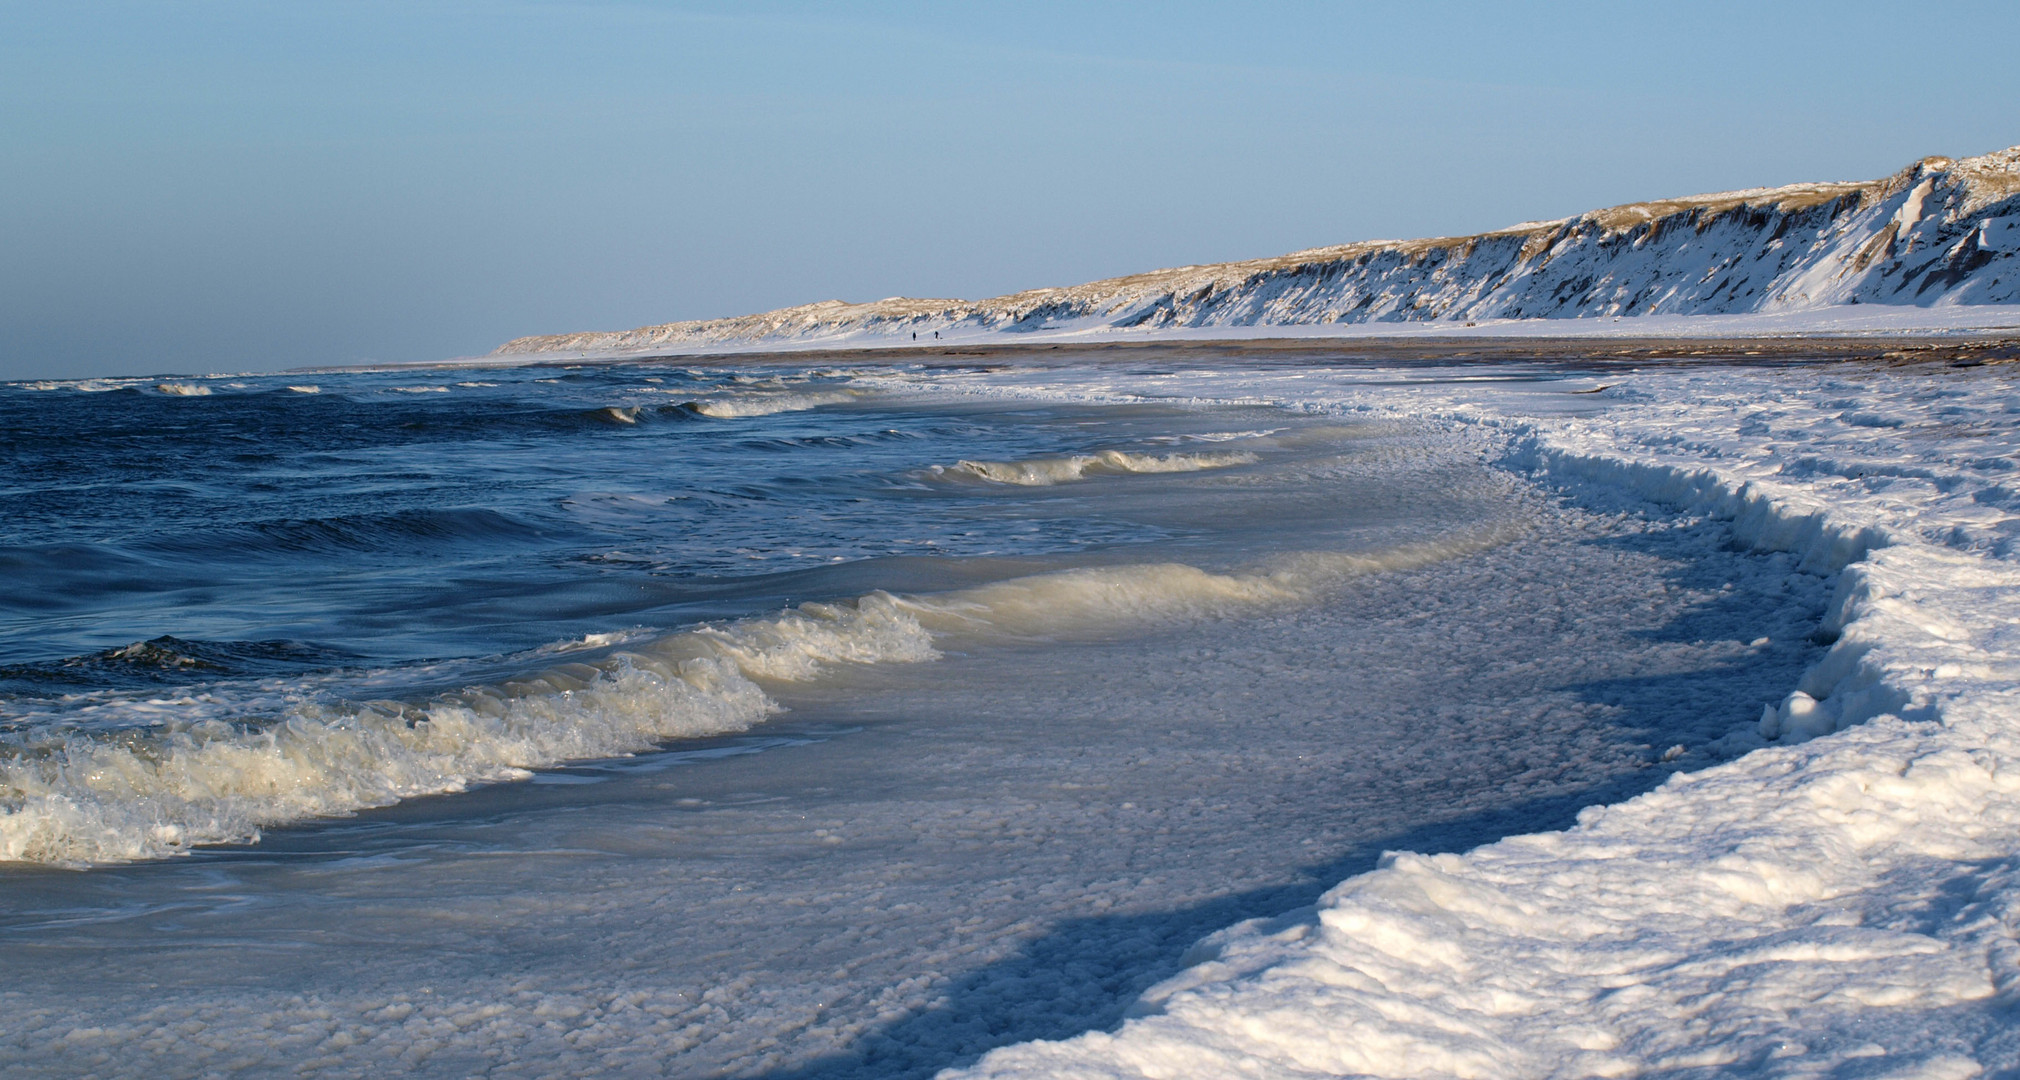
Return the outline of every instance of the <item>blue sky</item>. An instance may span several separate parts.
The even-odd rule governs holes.
[[[1356,239],[1462,233],[1649,197],[1813,179],[1869,179],[1930,153],[1969,154],[2020,143],[2020,99],[2009,83],[2020,9],[2012,3],[1553,4],[1164,4],[184,2],[0,3],[0,377],[276,369],[326,363],[427,360],[481,352],[512,336],[728,315],[827,298],[980,296],[1185,263],[1249,257]]]

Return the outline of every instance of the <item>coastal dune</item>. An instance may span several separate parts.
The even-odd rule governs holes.
[[[2020,304],[2020,146],[1969,158],[1927,157],[1882,180],[1806,183],[1635,203],[1468,236],[1352,243],[1239,262],[1179,267],[1066,287],[1033,289],[985,300],[891,298],[862,304],[831,300],[740,317],[668,323],[629,330],[521,337],[499,347],[493,356],[559,353],[616,354],[759,345],[896,343],[932,333],[1011,339],[1041,331],[1153,332],[1245,327],[1406,324],[1669,315],[1773,315],[1877,305],[1911,307]]]

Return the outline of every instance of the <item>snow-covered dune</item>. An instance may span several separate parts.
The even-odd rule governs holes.
[[[499,347],[497,354],[687,351],[714,347],[898,343],[935,330],[965,339],[1060,330],[1142,332],[1248,327],[1387,325],[1657,315],[1772,315],[1870,305],[1905,307],[2020,304],[2020,146],[1968,159],[1926,158],[1883,180],[1800,184],[1637,203],[1470,236],[1400,241],[1366,241],[1241,262],[1175,268],[1061,288],[1036,289],[980,301],[898,298],[855,304],[834,300],[734,318],[670,323],[631,330],[524,337]]]

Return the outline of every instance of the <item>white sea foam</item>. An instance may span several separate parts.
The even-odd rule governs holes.
[[[206,693],[209,703],[186,710],[207,719],[179,719],[175,701],[127,702],[131,713],[158,721],[146,734],[84,735],[18,742],[0,768],[0,859],[81,865],[172,855],[196,845],[257,839],[262,828],[525,776],[528,769],[643,750],[663,740],[743,731],[775,710],[760,681],[804,682],[835,665],[920,662],[937,656],[935,640],[1054,639],[1143,628],[1173,621],[1233,615],[1306,602],[1356,574],[1411,567],[1472,551],[1506,534],[1484,533],[1367,554],[1307,553],[1237,574],[1218,574],[1176,563],[1072,569],[938,594],[902,597],[876,591],[845,604],[808,603],[777,616],[704,626],[622,646],[600,662],[541,666],[526,676],[422,702],[320,703],[289,707],[272,723],[249,725],[215,718],[233,712],[227,689]],[[547,653],[594,647],[620,639],[600,637],[541,650]]]
[[[99,393],[123,389],[144,383],[145,380],[110,378],[92,378],[75,380],[39,380],[17,385],[25,389],[41,391],[68,390],[90,393]]]
[[[307,394],[317,394],[321,392],[320,386],[309,384],[303,385],[290,385],[285,388],[293,392]]]
[[[166,395],[181,396],[210,396],[213,392],[210,387],[191,383],[158,383],[155,387],[156,391]]]
[[[1003,462],[964,460],[951,467],[935,467],[935,472],[965,474],[992,482],[1022,486],[1047,486],[1080,480],[1092,475],[1105,475],[1190,472],[1253,463],[1260,459],[1254,454],[1244,451],[1177,453],[1162,455],[1135,454],[1117,450],[1105,450],[1093,454]]]
[[[845,390],[830,391],[783,391],[724,394],[695,401],[692,406],[697,413],[714,418],[745,418],[808,410],[828,405],[844,403],[855,399],[859,393]]]
[[[1155,436],[1145,440],[1154,443],[1221,442],[1263,438],[1274,435],[1284,430],[1280,427],[1256,430],[1181,434],[1173,435]]]
[[[263,827],[525,776],[525,770],[568,760],[624,754],[669,738],[737,732],[760,720],[775,708],[753,679],[810,679],[827,664],[917,661],[934,656],[928,635],[888,597],[876,593],[849,606],[807,605],[776,617],[674,633],[600,662],[543,667],[524,677],[415,705],[323,703],[293,707],[272,723],[253,727],[212,719],[112,737],[73,733],[51,744],[18,745],[0,765],[0,859],[79,865],[170,855],[199,844],[255,839]]]
[[[981,637],[1059,638],[1145,628],[1172,622],[1248,614],[1312,602],[1349,579],[1364,574],[1408,569],[1475,552],[1518,534],[1521,524],[1511,524],[1369,553],[1307,552],[1285,556],[1249,571],[1221,575],[1178,562],[1074,569],[1024,577],[937,595],[901,598],[896,602],[925,627],[939,634]]]

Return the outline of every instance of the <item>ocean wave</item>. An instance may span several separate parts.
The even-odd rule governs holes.
[[[833,391],[770,391],[731,393],[701,399],[688,403],[689,409],[701,415],[716,418],[746,418],[767,416],[785,412],[802,411],[855,400],[861,393],[856,391],[837,390]]]
[[[71,390],[89,393],[98,393],[126,389],[134,385],[134,380],[126,379],[115,379],[93,378],[74,380],[40,380],[14,384],[18,388],[35,391]]]
[[[437,545],[445,541],[506,542],[533,540],[543,535],[540,527],[518,516],[484,508],[445,508],[238,523],[221,529],[159,535],[132,543],[134,548],[146,551],[215,555],[227,553],[289,556],[398,549],[418,544]]]
[[[1162,455],[1135,454],[1116,450],[1107,450],[1093,454],[1001,462],[962,460],[952,467],[935,466],[933,471],[938,475],[963,474],[996,483],[1024,486],[1046,486],[1080,480],[1092,475],[1108,475],[1191,472],[1253,463],[1260,459],[1255,454],[1244,451],[1177,453]]]
[[[665,421],[695,421],[697,414],[690,403],[654,405],[612,405],[576,412],[553,414],[561,426],[586,421],[595,426],[635,427],[640,425]]]
[[[830,664],[917,661],[934,656],[928,635],[887,596],[874,594],[851,605],[806,605],[780,616],[681,632],[613,653],[596,663],[563,663],[418,704],[391,701],[300,704],[263,721],[209,718],[108,735],[42,731],[11,735],[0,754],[0,859],[76,866],[168,856],[197,845],[256,840],[263,828],[528,776],[529,768],[645,750],[667,739],[730,733],[751,727],[777,708],[754,680],[807,680]]]
[[[938,635],[1059,639],[1151,628],[1176,622],[1247,615],[1314,602],[1355,577],[1406,570],[1477,552],[1511,539],[1523,526],[1517,521],[1438,539],[1367,552],[1300,552],[1283,555],[1250,570],[1220,574],[1178,562],[1080,568],[1022,577],[945,593],[902,598],[898,603],[925,627]]]
[[[1179,444],[1193,442],[1222,442],[1268,438],[1282,432],[1283,427],[1237,431],[1190,433],[1149,437],[1144,441],[1153,443]]]
[[[1220,574],[1177,563],[1071,569],[937,594],[902,597],[878,591],[844,603],[807,603],[782,614],[625,641],[591,663],[553,663],[558,646],[526,654],[527,674],[414,703],[386,700],[356,704],[318,700],[275,707],[290,696],[266,686],[242,690],[245,705],[270,709],[263,719],[236,715],[229,683],[190,689],[188,717],[176,719],[180,700],[130,698],[153,722],[110,733],[49,724],[10,733],[0,743],[0,859],[76,866],[169,856],[199,845],[257,840],[263,828],[528,776],[531,769],[646,750],[667,740],[744,731],[777,710],[761,683],[811,681],[836,664],[910,663],[933,659],[942,642],[1074,637],[1144,628],[1172,620],[1233,615],[1308,601],[1353,575],[1422,565],[1479,549],[1502,538],[1487,533],[1367,554],[1306,553],[1242,573]],[[131,660],[179,665],[188,651],[142,642]]]
[[[202,641],[166,635],[77,656],[39,663],[0,665],[0,679],[29,685],[82,684],[96,687],[213,681],[220,677],[282,674],[304,672],[355,658],[349,654],[289,640],[245,641]]]
[[[157,392],[167,395],[176,396],[210,396],[213,392],[211,387],[190,383],[157,383],[154,388]]]

